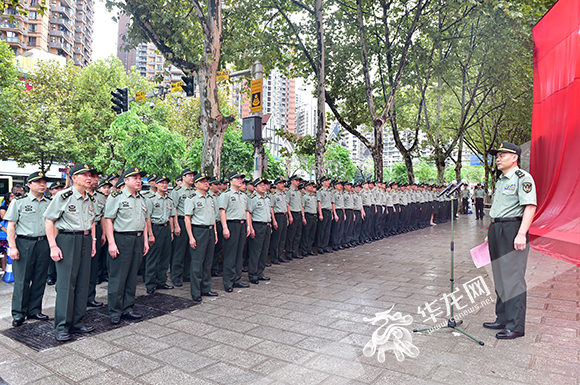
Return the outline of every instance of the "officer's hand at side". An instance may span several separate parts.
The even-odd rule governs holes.
[[[252,227],[250,232],[250,236],[253,240],[255,237],[255,231],[253,227]]]
[[[224,239],[229,239],[230,235],[230,232],[228,228],[226,227],[227,228],[223,228],[223,233]]]
[[[9,249],[9,255],[12,260],[19,260],[19,250],[15,247]]]
[[[53,261],[57,262],[63,259],[62,253],[61,249],[57,246],[55,246],[50,248],[50,256]]]
[[[278,225],[276,221],[274,219],[272,226],[273,224],[273,228],[275,229],[278,229]]]
[[[151,246],[155,244],[155,238],[153,234],[150,234],[148,238],[149,244],[149,246]]]
[[[517,250],[525,250],[526,246],[526,236],[524,235],[519,234],[515,237],[514,242],[514,248]]]
[[[175,236],[179,237],[181,233],[181,228],[177,225],[174,230],[174,232]]]
[[[338,222],[338,219],[339,221],[338,215],[335,214],[334,219],[334,220]]]
[[[218,242],[218,234],[216,231],[215,236],[215,244],[219,243]]]
[[[253,230],[253,228],[249,226],[247,226],[247,232],[246,237],[250,237]]]
[[[106,236],[104,233],[101,238],[101,247],[105,245],[104,244],[106,243]]]
[[[148,253],[149,249],[149,244],[147,243],[144,244],[143,256],[144,256]]]
[[[293,217],[290,213],[289,217],[288,221],[289,219],[289,224],[292,224],[293,222]]]
[[[307,224],[307,220],[303,217],[302,221],[304,226],[305,225]]]
[[[110,244],[108,250],[110,255],[113,259],[117,257],[119,253],[117,248],[116,244]]]
[[[189,237],[189,244],[193,250],[194,249],[196,248],[196,242],[195,238],[191,237],[190,239]]]
[[[91,254],[91,258],[93,258],[96,254],[96,241],[93,241],[92,245]]]
[[[322,221],[323,221],[323,215],[319,215],[319,220]]]

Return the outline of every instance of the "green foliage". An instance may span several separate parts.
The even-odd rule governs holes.
[[[425,162],[414,164],[415,183],[428,183],[432,184],[437,182],[437,172],[434,164]]]
[[[14,9],[17,14],[24,16],[28,16],[29,13],[27,3],[26,1],[26,8],[24,3],[20,0],[0,0],[0,14],[4,13],[4,11],[10,8]],[[40,16],[44,16],[48,11],[48,0],[38,0],[35,6],[37,11]],[[14,20],[14,16],[12,13],[9,19],[11,22]]]
[[[275,130],[276,135],[283,138],[293,145],[293,149],[282,148],[280,152],[282,156],[290,156],[291,154],[295,154],[301,156],[307,156],[315,154],[316,145],[315,138],[310,135],[306,135],[302,136],[288,131],[282,128],[279,128]]]
[[[393,181],[399,183],[409,183],[406,166],[404,162],[398,162],[393,164],[392,168],[391,181]]]
[[[284,176],[284,172],[281,161],[275,159],[269,150],[266,147],[265,151],[267,152],[268,158],[268,169],[263,173],[263,177],[270,179],[274,179],[280,176]]]
[[[117,116],[105,134],[107,141],[99,147],[97,156],[94,161],[97,168],[106,172],[120,172],[128,167],[138,167],[149,172],[154,172],[174,178],[178,175],[182,168],[179,156],[185,152],[185,147],[182,136],[170,130],[163,125],[165,111],[158,109],[151,110],[148,106],[132,104],[129,112]]]
[[[18,77],[18,72],[16,68],[13,63],[14,58],[14,54],[8,43],[0,39],[0,91],[4,88],[13,85],[17,81]]]
[[[333,143],[327,149],[324,156],[324,159],[326,171],[326,175],[334,179],[349,180],[353,180],[356,171],[356,167],[352,161],[349,150],[345,147],[339,144]]]

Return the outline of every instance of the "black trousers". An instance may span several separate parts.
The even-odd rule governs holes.
[[[178,215],[178,222],[181,232],[179,237],[175,236],[173,242],[173,252],[171,266],[171,278],[174,283],[181,280],[182,274],[184,279],[189,278],[190,270],[190,260],[188,236],[185,229],[184,217]]]
[[[286,242],[285,246],[286,254],[287,259],[292,259],[298,255],[298,248],[300,244],[300,240],[302,232],[302,212],[291,212],[290,215],[292,215],[293,221],[292,223],[288,225],[287,231]]]
[[[50,259],[50,251],[47,239],[42,241],[32,240],[16,237],[16,245],[20,255],[18,260],[13,260],[12,264],[14,279],[14,286],[12,300],[12,314],[13,318],[25,318],[30,315],[35,315],[42,312],[42,301],[46,285],[47,270]]]
[[[468,198],[464,197],[462,199],[462,214],[467,214],[468,210],[468,206],[469,206],[468,202]]]
[[[166,284],[171,248],[171,230],[169,225],[165,226],[158,226],[152,225],[152,231],[155,238],[155,242],[150,248],[147,257],[143,278],[147,289],[154,289],[159,286],[162,286]]]
[[[323,220],[318,222],[317,231],[317,247],[320,251],[321,248],[327,248],[329,244],[330,238],[331,223],[332,219],[332,214],[331,210],[322,209]]]
[[[495,287],[497,297],[496,306],[497,322],[506,325],[506,328],[516,332],[525,332],[525,321],[527,288],[525,276],[529,251],[529,240],[525,250],[514,250],[514,241],[522,221],[515,222],[507,222],[491,223],[488,232],[488,241]]]
[[[300,247],[302,252],[302,255],[306,255],[307,253],[312,252],[312,248],[317,228],[317,214],[305,213],[306,223],[303,227],[301,239],[301,243]]]
[[[353,233],[354,225],[353,220],[354,218],[352,209],[345,209],[346,220],[344,224],[344,231],[343,233],[344,235],[342,244],[351,243],[354,241],[354,237]]]
[[[362,237],[362,231],[363,223],[362,214],[360,210],[353,210],[354,223],[353,224],[353,241],[357,242],[361,242],[365,240]]]
[[[476,218],[483,218],[484,212],[484,199],[482,198],[476,198],[475,204],[476,208]]]
[[[337,214],[338,218],[338,221],[332,219],[331,234],[331,246],[334,248],[341,246],[343,237],[345,219],[344,221],[344,209],[336,209]]]
[[[363,221],[363,227],[361,235],[364,241],[365,240],[369,240],[372,236],[371,230],[372,228],[372,222],[374,215],[374,206],[364,206],[363,208],[365,213],[365,217]]]
[[[90,277],[89,281],[88,302],[95,300],[96,290],[96,283],[100,270],[100,257],[102,249],[101,245],[102,229],[100,223],[96,223],[96,253],[91,259]]]
[[[127,234],[120,232],[115,232],[114,237],[119,253],[116,258],[109,257],[110,276],[108,286],[108,310],[111,317],[120,316],[132,312],[135,303],[135,299],[137,280],[137,275],[143,255],[144,245],[144,237],[142,233],[140,236],[133,234]]]
[[[243,252],[247,234],[247,225],[245,220],[227,221],[228,228],[230,232],[230,237],[227,239],[224,238],[224,252],[223,275],[223,280],[224,288],[232,287],[234,283],[241,283]]]
[[[275,217],[277,224],[277,229],[273,229],[270,246],[271,262],[279,262],[283,258],[282,256],[286,241],[287,229],[287,217],[285,213],[275,213]]]
[[[253,226],[255,233],[255,238],[248,238],[249,259],[248,270],[248,276],[250,280],[255,280],[265,275],[263,274],[267,262],[267,258],[271,235],[272,231],[270,223],[254,223]]]
[[[217,229],[218,233],[218,242],[215,244],[214,251],[212,266],[211,275],[215,275],[219,273],[219,259],[222,253],[223,249],[223,244],[224,240],[223,235],[223,228],[221,222],[216,222]]]

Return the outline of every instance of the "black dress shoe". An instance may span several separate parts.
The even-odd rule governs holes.
[[[163,290],[167,290],[174,289],[174,286],[168,285],[169,284],[165,284],[163,285],[159,285],[158,284],[157,289]]]
[[[318,254],[320,254],[320,255],[325,253],[326,252],[322,249],[320,249],[319,251],[318,249]]]
[[[500,330],[505,328],[505,325],[501,324],[497,322],[486,322],[482,324],[484,328],[492,329],[496,329]]]
[[[120,317],[116,316],[110,318],[110,323],[115,325],[120,323]]]
[[[99,302],[94,300],[90,301],[87,304],[88,307],[101,307],[105,304],[103,302]]]
[[[242,270],[242,272],[248,272],[248,268],[247,267],[243,267]]]
[[[92,326],[83,326],[83,327],[76,329],[71,329],[72,332],[79,333],[88,333],[94,330],[95,328]]]
[[[229,293],[233,292],[233,287],[229,286],[230,287],[226,287],[225,290],[225,291]]]
[[[146,290],[147,294],[153,294],[155,292],[155,288],[149,288]]]
[[[339,251],[339,248],[335,247],[333,247],[332,250],[335,251]]]
[[[215,292],[210,291],[206,293],[203,293],[200,295],[205,296],[214,297],[219,295],[219,294]]]
[[[25,319],[23,318],[14,318],[12,322],[12,326],[15,327],[21,326],[24,323]]]
[[[46,281],[47,285],[51,285],[49,286],[55,285],[56,282],[57,281],[51,278],[48,278]]]
[[[276,261],[272,261],[272,264],[276,265],[280,265],[280,262]]]
[[[66,332],[62,332],[64,333],[57,333],[55,337],[58,342],[62,342],[69,341],[71,338],[70,334]]]
[[[215,277],[223,277],[223,274],[219,273],[214,273],[210,276]]]
[[[289,263],[289,261],[284,259],[280,259],[280,261],[278,262],[283,263]]]
[[[30,320],[40,320],[45,321],[49,319],[49,317],[48,316],[41,313],[40,313],[33,315],[29,315],[27,318]]]
[[[248,288],[251,286],[249,285],[241,282],[239,283],[234,283],[233,287],[238,288]]]
[[[303,256],[300,256],[298,255],[293,258],[297,259],[303,259]]]
[[[105,277],[101,278],[101,281],[104,282],[108,282],[109,280],[109,278],[108,277]]]
[[[513,339],[524,336],[526,334],[523,332],[515,332],[508,329],[505,329],[500,332],[496,334],[496,338],[499,339]]]
[[[182,287],[183,285],[181,281],[179,280],[177,280],[173,282],[174,286],[177,287]]]
[[[200,296],[194,296],[192,297],[193,301],[198,302],[202,302],[202,297]]]
[[[273,265],[269,263],[267,263],[266,262],[265,267],[270,267]]]
[[[252,279],[251,278],[250,283],[255,284],[259,284],[259,280],[257,279]]]
[[[99,278],[97,278],[96,283],[96,285],[98,285],[102,283],[102,280]],[[47,282],[48,284],[48,281]]]
[[[134,312],[130,312],[122,315],[123,318],[136,320],[137,319],[141,319],[142,317],[142,315]]]
[[[268,281],[271,279],[268,277],[262,276],[257,278],[259,279],[258,280],[264,281]]]
[[[313,252],[311,251],[307,254],[310,256],[314,256],[317,255]]]
[[[324,252],[329,253],[333,253],[333,251],[331,249],[327,248],[326,249],[325,247]]]

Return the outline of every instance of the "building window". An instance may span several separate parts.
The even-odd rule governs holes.
[[[29,37],[28,40],[28,45],[35,46],[36,46],[36,42],[37,38],[35,37]]]
[[[28,31],[31,33],[36,33],[37,31],[37,24],[29,24],[28,27]]]
[[[160,64],[157,65],[157,70],[162,70],[163,68],[164,67]]]
[[[162,56],[158,56],[157,58],[157,62],[162,62],[163,61],[163,57]]]
[[[33,19],[33,20],[37,19],[37,12],[35,11],[29,11],[28,19],[29,17],[29,19]]]

